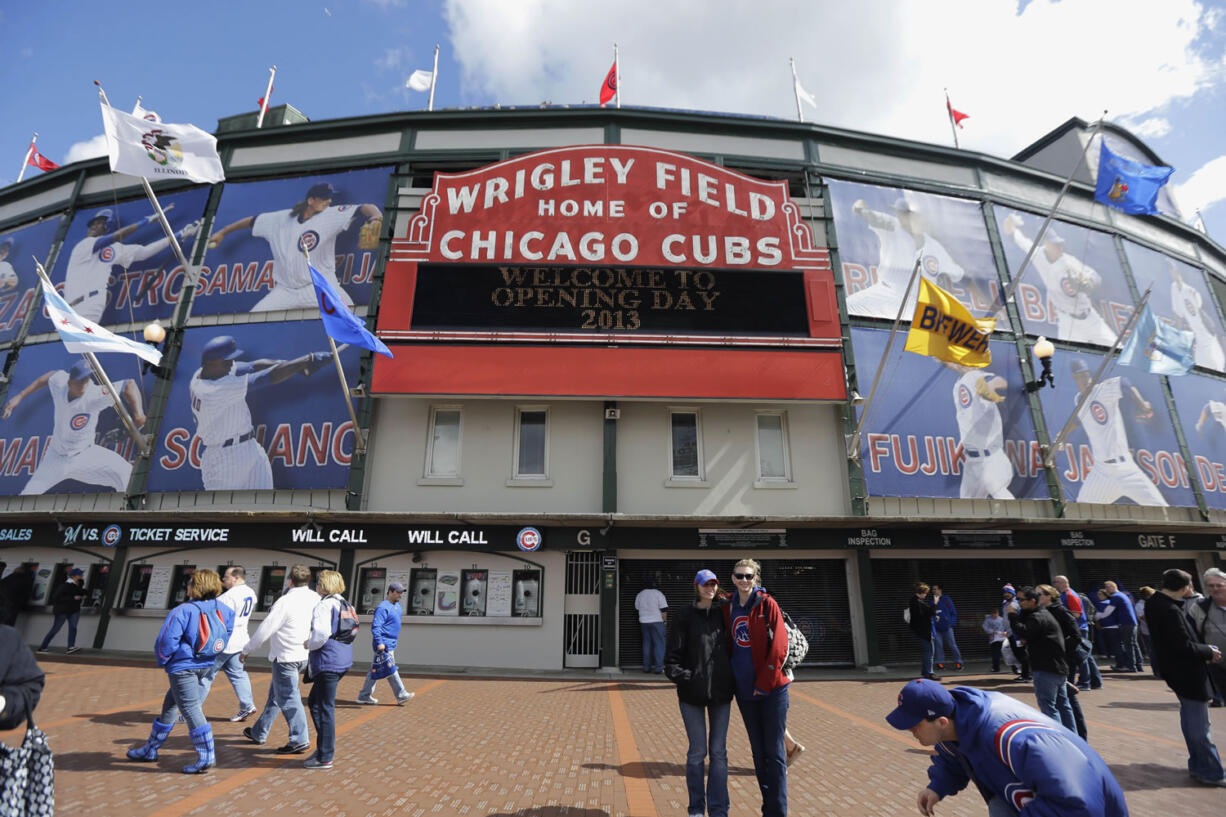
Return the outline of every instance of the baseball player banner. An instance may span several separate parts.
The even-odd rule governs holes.
[[[896,343],[887,361],[861,441],[860,457],[870,495],[960,498],[1043,499],[1049,498],[1014,345],[1004,341],[990,341],[991,367],[976,368],[902,352]],[[887,342],[889,331],[852,327],[851,334],[858,371],[874,371]]]
[[[68,352],[60,342],[22,347],[0,415],[0,494],[92,493],[126,491],[137,449],[82,355]],[[104,354],[98,357],[138,428],[144,426],[153,374],[142,375],[142,362],[129,355]]]
[[[42,221],[0,234],[0,345],[14,339],[40,287],[35,261],[43,262],[47,260],[52,243],[61,223],[61,217],[55,216]]]
[[[328,489],[344,487],[355,441],[354,429],[338,386],[327,337],[319,320],[199,328],[187,329],[155,452],[148,490],[160,492],[204,490]],[[340,346],[340,358],[347,377],[356,383],[359,350]]]
[[[1169,381],[1189,452],[1207,504],[1211,508],[1226,510],[1226,381],[1194,374]]]
[[[97,324],[142,323],[171,317],[182,290],[185,275],[148,199],[143,198],[117,204],[110,203],[78,210],[73,219],[49,276],[68,304],[80,316]],[[168,220],[188,255],[200,227],[209,189],[199,188],[160,197]],[[54,331],[46,311],[42,309],[30,328],[35,333]]]
[[[309,250],[311,262],[341,293],[346,307],[368,304],[390,173],[388,166],[365,170],[226,185],[212,227],[200,281],[192,306],[193,315],[317,308],[314,288],[303,249]]]
[[[978,318],[997,312],[1003,321],[1004,312],[996,309],[1000,285],[982,211],[977,203],[932,194],[827,179],[838,240],[849,315],[894,320],[917,258],[921,259],[921,275],[946,290]],[[918,287],[913,287],[902,319],[909,320],[914,310]]]
[[[1194,352],[1195,365],[1221,372],[1226,370],[1226,352],[1222,343],[1226,332],[1216,305],[1207,287],[1203,271],[1181,261],[1129,241],[1124,241],[1125,254],[1138,291],[1151,290],[1148,304],[1159,319],[1177,329],[1190,331],[1195,335]]]
[[[1053,365],[1056,373],[1054,389],[1041,389],[1039,393],[1047,427],[1054,438],[1069,420],[1083,391],[1089,390],[1089,397],[1081,408],[1064,447],[1052,457],[1067,501],[1107,504],[1133,504],[1151,506],[1196,506],[1195,498],[1189,482],[1186,462],[1181,454],[1159,377],[1133,367],[1108,367],[1100,382],[1092,385],[1092,378],[1102,360],[1102,355],[1086,352],[1060,352]]]
[[[1055,339],[1110,347],[1131,316],[1135,305],[1111,235],[1053,220],[1023,273],[1014,296],[1026,333]],[[995,213],[1009,269],[1015,279],[1043,221],[1043,217],[998,206]]]

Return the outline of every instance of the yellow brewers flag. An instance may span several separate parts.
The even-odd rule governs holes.
[[[952,295],[921,276],[916,308],[904,350],[975,368],[988,366],[991,362],[989,339],[995,325],[995,318],[977,319]]]

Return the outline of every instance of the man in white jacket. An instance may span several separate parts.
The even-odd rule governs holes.
[[[289,726],[289,742],[275,750],[279,754],[302,754],[310,748],[306,716],[301,702],[298,680],[308,661],[308,651],[305,645],[310,634],[313,611],[319,600],[318,594],[309,588],[310,570],[306,565],[296,564],[291,567],[289,575],[291,589],[279,598],[241,653],[241,660],[245,662],[249,654],[268,641],[269,657],[272,663],[272,676],[266,705],[254,725],[243,730],[243,735],[256,744],[264,744],[275,718],[280,710]]]
[[[240,658],[250,639],[248,624],[256,603],[256,595],[253,589],[246,584],[244,567],[235,565],[227,568],[221,578],[225,591],[217,600],[234,610],[234,628],[223,653],[219,655],[213,669],[202,682],[202,699],[206,697],[218,672],[224,672],[232,685],[239,702],[238,713],[229,720],[235,722],[244,721],[258,710],[254,705],[250,679]]]

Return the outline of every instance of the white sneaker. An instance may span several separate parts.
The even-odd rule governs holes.
[[[414,692],[406,692],[403,696],[398,696],[397,701],[397,706],[402,706],[416,695]]]
[[[372,697],[366,698],[358,697],[355,702],[362,705],[374,705],[378,703],[378,700]]]
[[[246,720],[251,715],[258,711],[254,705],[250,707],[241,709],[236,716],[229,718],[230,722],[241,722]]]

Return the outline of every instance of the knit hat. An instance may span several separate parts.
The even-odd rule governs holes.
[[[1016,592],[1014,588],[1011,584],[1006,583],[1002,588],[1002,592],[1010,594],[1016,596]]]

